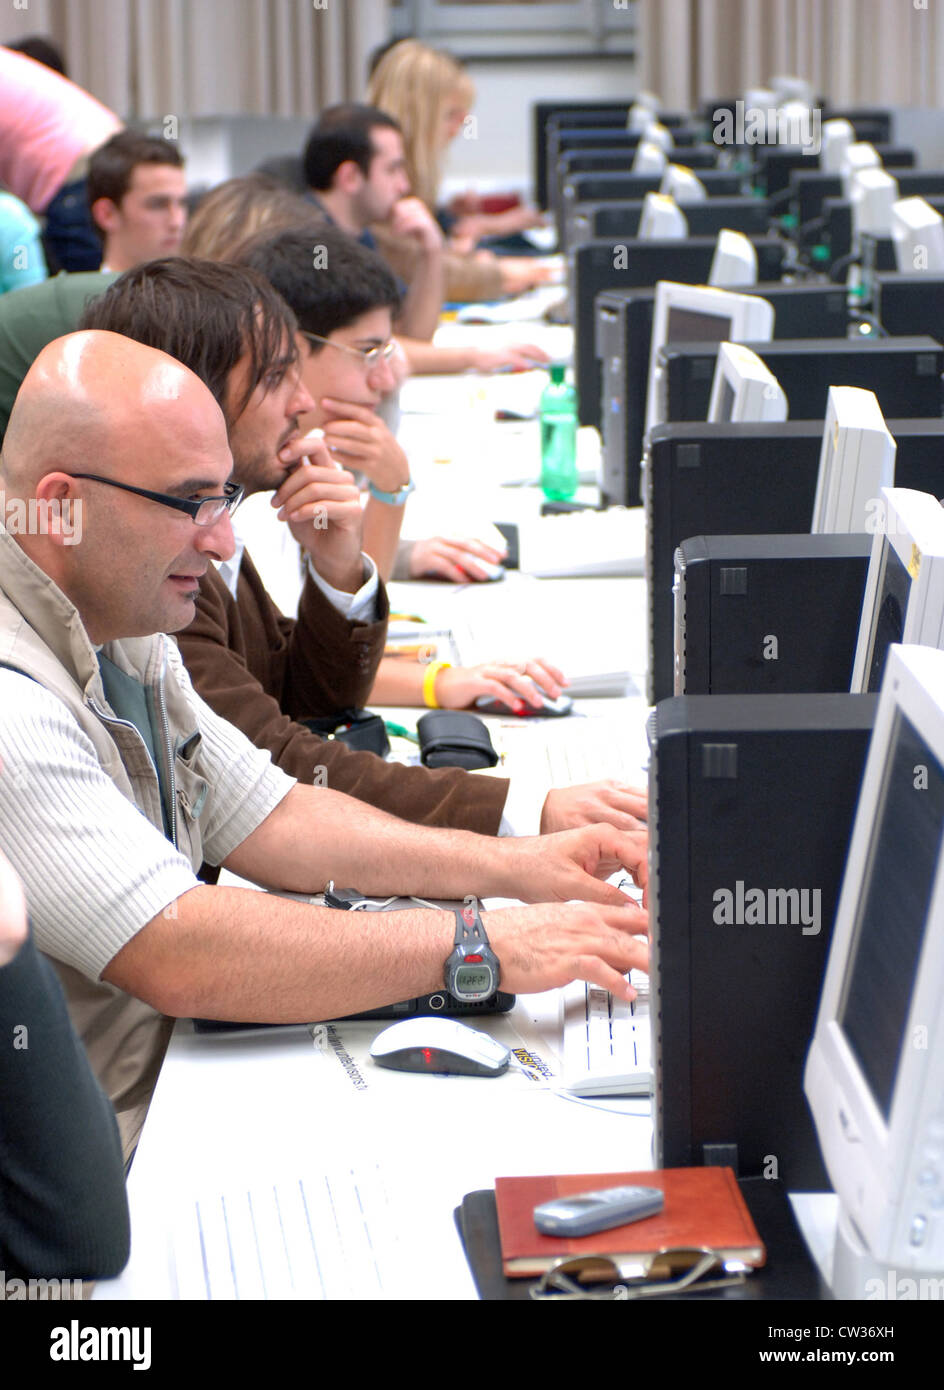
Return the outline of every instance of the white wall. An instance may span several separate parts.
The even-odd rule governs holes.
[[[622,101],[636,88],[632,58],[599,60],[581,56],[572,59],[495,61],[471,61],[467,67],[477,87],[474,127],[470,127],[471,139],[460,135],[451,147],[446,173],[447,192],[472,184],[519,188],[531,192],[531,103],[551,99],[604,99],[611,96]]]

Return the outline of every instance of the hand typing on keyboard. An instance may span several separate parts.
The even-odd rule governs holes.
[[[513,992],[539,992],[568,984],[573,980],[586,980],[624,1000],[633,1000],[636,992],[625,977],[631,969],[648,970],[648,947],[641,935],[648,927],[645,913],[625,899],[623,908],[586,903],[548,904],[483,912],[482,917],[491,944],[501,964],[501,989]]]
[[[542,834],[605,822],[624,830],[639,829],[647,821],[648,795],[646,788],[631,787],[610,780],[586,784],[552,789],[547,794],[542,811],[541,824]]]
[[[648,837],[645,829],[622,831],[604,823],[537,837],[500,838],[492,851],[492,866],[498,869],[500,886],[490,890],[492,896],[514,896],[526,902],[582,901],[625,907],[627,899],[616,885],[604,881],[619,871],[627,871],[639,888],[646,889]],[[506,876],[510,873],[516,875],[511,886]]]

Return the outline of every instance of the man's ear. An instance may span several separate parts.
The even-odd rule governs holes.
[[[51,472],[40,479],[36,487],[37,517],[43,533],[47,535],[52,544],[59,546],[74,546],[82,540],[84,499],[76,496],[77,489],[74,481],[69,475],[59,472]]]
[[[119,207],[110,199],[106,197],[100,197],[91,204],[90,209],[92,220],[102,231],[109,233],[119,229],[121,215]]]
[[[365,175],[354,159],[343,161],[336,170],[334,177],[334,187],[347,195],[355,194],[359,191],[365,181]]]

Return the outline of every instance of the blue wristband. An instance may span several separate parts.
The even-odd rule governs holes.
[[[396,492],[385,492],[377,489],[371,481],[368,486],[369,494],[381,503],[393,506],[403,506],[410,493],[416,488],[412,478]]]

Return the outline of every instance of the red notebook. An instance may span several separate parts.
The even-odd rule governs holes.
[[[531,1277],[541,1274],[563,1256],[602,1254],[611,1256],[620,1264],[638,1263],[643,1271],[659,1251],[688,1246],[706,1247],[729,1259],[760,1267],[767,1256],[731,1169],[718,1167],[692,1167],[644,1172],[496,1178],[496,1201],[505,1277]],[[534,1206],[556,1197],[623,1185],[655,1186],[663,1189],[665,1200],[662,1212],[636,1222],[579,1238],[546,1237],[537,1231],[533,1219]]]

